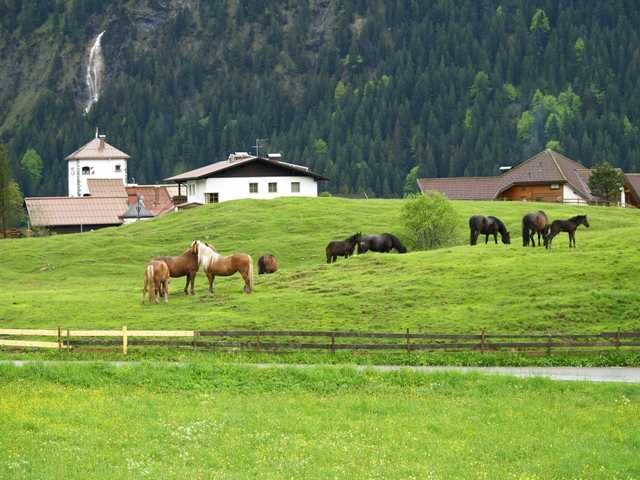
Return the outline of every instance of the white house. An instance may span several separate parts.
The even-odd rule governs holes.
[[[252,156],[245,152],[237,152],[229,155],[228,159],[195,169],[166,179],[178,183],[180,195],[185,195],[188,203],[215,203],[246,198],[269,199],[286,196],[316,197],[318,193],[318,181],[328,180],[325,176],[312,172],[308,167],[282,162],[280,154],[269,154],[267,158]]]
[[[68,187],[69,197],[79,197],[91,195],[88,184],[88,179],[120,179],[123,185],[127,185],[127,162],[129,155],[108,144],[105,135],[98,135],[97,130],[95,138],[85,145],[66,157],[68,164]]]

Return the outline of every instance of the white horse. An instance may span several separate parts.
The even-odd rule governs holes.
[[[248,294],[252,292],[253,286],[253,263],[250,255],[243,253],[239,253],[228,256],[222,256],[216,251],[214,247],[205,242],[194,240],[191,246],[193,250],[197,252],[199,265],[206,274],[209,281],[209,292],[213,295],[213,286],[216,275],[223,276],[229,276],[235,274],[236,272],[240,273],[245,283],[244,292]]]

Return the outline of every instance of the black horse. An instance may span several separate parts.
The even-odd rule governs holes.
[[[510,235],[502,221],[494,216],[485,217],[485,216],[476,215],[469,218],[470,236],[470,245],[476,245],[478,236],[481,234],[485,235],[485,244],[489,243],[488,242],[489,235],[493,235],[495,243],[497,244],[497,234],[500,233],[502,242],[505,244],[510,244]]]
[[[361,237],[361,233],[357,233],[342,241],[331,241],[326,247],[326,257],[327,263],[332,263],[336,261],[338,256],[342,256],[347,258],[353,254],[356,244],[359,243]]]
[[[357,253],[360,254],[365,253],[370,250],[376,252],[387,253],[394,249],[399,253],[406,253],[407,249],[396,236],[388,233],[384,233],[380,235],[362,235],[357,245]]]
[[[541,210],[526,214],[522,220],[522,231],[523,247],[530,245],[535,248],[535,233],[537,233],[538,239],[538,246],[541,246],[541,234],[543,239],[549,232],[550,223],[545,212]]]
[[[569,233],[569,247],[576,248],[575,241],[575,232],[577,228],[581,224],[588,228],[589,226],[588,220],[586,215],[578,215],[566,220],[556,220],[551,224],[548,235],[544,236],[544,243],[546,248],[549,249],[553,239],[557,234],[563,231]]]

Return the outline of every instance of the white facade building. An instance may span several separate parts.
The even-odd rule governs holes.
[[[68,197],[79,197],[89,195],[88,179],[120,179],[123,185],[127,185],[127,161],[130,157],[125,153],[108,144],[104,135],[100,135],[96,133],[96,137],[82,147],[66,157],[68,164]]]
[[[225,160],[166,179],[178,183],[181,194],[187,197],[187,203],[215,203],[233,200],[253,198],[258,199],[271,199],[285,196],[316,197],[318,193],[318,181],[327,179],[303,166],[282,162],[279,154],[271,154],[266,158],[251,156],[244,152],[237,152]]]

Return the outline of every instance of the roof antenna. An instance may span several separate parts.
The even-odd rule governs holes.
[[[257,137],[256,141],[256,145],[255,145],[251,148],[254,148],[256,151],[256,157],[260,157],[259,152],[259,150],[261,146],[264,147],[264,143],[268,140],[267,138],[263,138],[259,139]],[[261,144],[262,142],[262,146]]]

